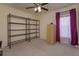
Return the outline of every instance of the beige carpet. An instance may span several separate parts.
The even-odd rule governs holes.
[[[30,42],[24,42],[13,45],[11,49],[7,48],[4,49],[4,56],[71,56],[69,55],[73,56],[71,55],[75,56],[73,55],[79,55],[79,49],[78,48],[74,48],[74,47],[68,45],[64,45],[57,43],[55,45],[51,45],[46,42],[45,40],[38,39],[36,40],[37,39],[33,40]]]

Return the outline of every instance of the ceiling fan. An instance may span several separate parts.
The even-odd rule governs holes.
[[[26,9],[30,9],[34,8],[34,11],[37,13],[42,11],[42,9],[46,11],[48,11],[48,9],[44,7],[44,6],[48,4],[49,3],[32,3],[35,5],[31,7],[26,7]]]

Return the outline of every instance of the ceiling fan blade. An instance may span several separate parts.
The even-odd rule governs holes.
[[[34,8],[36,7],[26,7],[26,9],[29,9]]]
[[[48,11],[48,9],[43,7],[40,8],[46,11]]]
[[[49,3],[42,3],[41,6],[47,5]]]
[[[36,6],[39,6],[35,3],[32,3]]]

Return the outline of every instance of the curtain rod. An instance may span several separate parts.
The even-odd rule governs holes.
[[[68,10],[64,11],[61,12],[65,12],[70,11]],[[69,10],[71,10],[74,9],[75,9],[77,8],[72,8],[72,9]],[[58,13],[57,11],[56,13]]]

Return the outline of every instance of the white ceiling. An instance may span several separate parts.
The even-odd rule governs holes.
[[[26,7],[30,7],[35,5],[31,3],[7,3],[9,4],[5,4],[7,5],[21,10],[34,14],[34,12],[35,14],[34,9],[25,9]],[[54,10],[68,6],[75,4],[73,3],[50,3],[47,5],[43,7],[50,9],[49,10],[49,11]],[[41,14],[42,13],[45,13],[47,11],[42,10]]]

